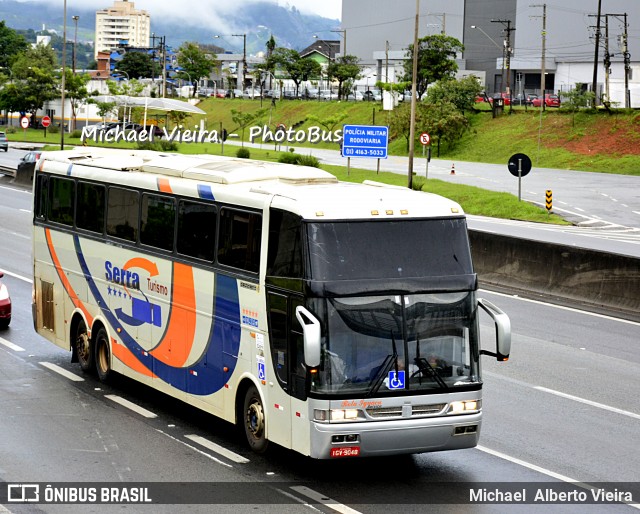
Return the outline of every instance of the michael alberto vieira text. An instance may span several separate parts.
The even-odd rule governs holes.
[[[551,488],[542,488],[528,489],[526,487],[518,490],[506,490],[482,488],[469,490],[469,502],[474,503],[581,503],[587,504],[610,503],[633,503],[633,496],[631,492],[615,489],[611,491],[600,488],[594,488],[585,490],[579,489],[558,491]]]

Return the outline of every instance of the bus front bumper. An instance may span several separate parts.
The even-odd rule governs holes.
[[[326,459],[340,457],[366,457],[418,453],[460,449],[475,447],[478,443],[480,433],[482,413],[475,413],[466,415],[411,419],[404,419],[347,423],[325,423],[311,422],[311,441],[310,454],[311,458]]]

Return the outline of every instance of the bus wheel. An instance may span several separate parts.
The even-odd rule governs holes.
[[[107,332],[104,328],[100,328],[98,331],[95,342],[95,363],[98,376],[101,382],[107,382],[111,373],[111,357],[110,346]]]
[[[251,448],[257,453],[261,453],[265,452],[268,446],[268,441],[265,435],[265,417],[263,405],[258,391],[255,386],[251,386],[246,393],[244,404],[244,428],[246,437]]]
[[[93,355],[91,342],[89,338],[86,325],[84,320],[80,320],[77,326],[74,340],[75,350],[81,369],[86,372],[91,371],[93,366]]]

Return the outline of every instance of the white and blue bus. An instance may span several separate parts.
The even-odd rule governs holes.
[[[470,448],[478,443],[482,416],[481,353],[506,361],[510,350],[510,319],[494,305],[477,297],[478,280],[473,268],[465,216],[458,204],[438,196],[372,182],[346,183],[317,168],[210,156],[182,156],[151,152],[83,148],[78,150],[45,153],[37,165],[34,182],[34,324],[38,333],[69,352],[85,372],[96,371],[102,381],[115,371],[242,427],[251,448],[260,453],[272,442],[314,458],[359,457]],[[496,333],[495,351],[480,350],[479,312],[483,310],[493,319]]]

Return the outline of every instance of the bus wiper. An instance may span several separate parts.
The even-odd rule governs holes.
[[[372,388],[366,396],[369,397],[376,394],[383,382],[385,377],[395,364],[396,378],[398,375],[398,356],[396,342],[392,331],[391,333],[393,353],[388,355],[387,356],[378,370],[374,378]]]
[[[437,382],[440,387],[446,390],[450,389],[442,378],[426,359],[420,356],[420,342],[417,338],[416,358],[415,356],[414,362],[419,370],[412,374],[414,375],[420,373],[421,376],[426,373]]]

